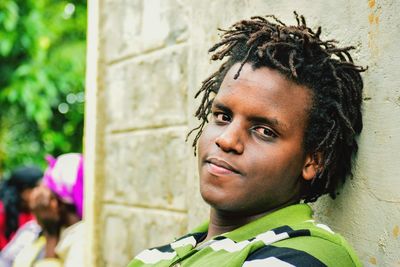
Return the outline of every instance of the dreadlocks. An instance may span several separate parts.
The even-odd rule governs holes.
[[[195,97],[203,94],[201,103],[194,115],[201,121],[199,126],[190,132],[198,131],[193,142],[193,146],[196,152],[197,142],[208,119],[213,99],[229,69],[236,63],[241,63],[234,79],[238,78],[243,66],[249,62],[254,68],[267,67],[277,70],[290,80],[300,85],[304,85],[312,91],[313,103],[309,113],[308,123],[305,134],[304,143],[305,152],[312,154],[319,164],[319,171],[312,181],[304,185],[301,197],[305,202],[313,202],[321,195],[328,194],[335,199],[337,187],[345,181],[347,175],[351,173],[352,157],[356,152],[358,148],[355,138],[362,130],[362,121],[361,108],[363,83],[360,75],[365,69],[354,64],[349,51],[355,48],[351,46],[339,48],[336,40],[328,40],[324,41],[320,40],[321,26],[315,32],[306,25],[305,18],[294,12],[297,22],[297,26],[288,26],[272,15],[263,17],[257,16],[236,23],[227,30],[219,30],[223,32],[221,40],[208,50],[213,53],[210,59],[215,60],[227,59],[216,72],[202,82],[202,86]]]

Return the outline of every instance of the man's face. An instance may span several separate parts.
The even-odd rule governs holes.
[[[264,67],[253,70],[250,64],[245,64],[237,80],[232,79],[240,66],[236,64],[229,70],[213,103],[211,120],[204,130],[199,141],[199,166],[201,195],[214,209],[238,214],[253,215],[275,209],[298,201],[301,182],[305,173],[309,167],[309,157],[305,153],[303,147],[303,140],[309,110],[311,106],[311,91],[307,88],[289,81],[277,71]]]
[[[59,204],[57,198],[53,192],[49,188],[42,184],[35,188],[32,192],[30,196],[29,203],[30,208],[35,216],[38,222],[41,226],[45,230],[59,224],[60,220],[60,213]]]

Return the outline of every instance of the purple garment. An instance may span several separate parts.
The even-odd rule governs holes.
[[[49,164],[45,172],[43,179],[43,184],[49,188],[53,192],[64,202],[75,205],[79,217],[82,218],[83,210],[83,177],[84,173],[83,164],[83,158],[81,154],[77,153],[68,153],[55,158],[51,156],[47,156],[46,159]]]

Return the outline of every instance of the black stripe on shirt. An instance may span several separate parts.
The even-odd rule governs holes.
[[[278,235],[278,234],[285,233],[285,232],[288,233],[292,232],[293,230],[292,228],[286,225],[272,229],[273,232]]]
[[[174,248],[173,250],[170,244],[167,245],[162,246],[158,247],[152,248],[149,250],[155,249],[159,250],[161,252],[174,252]]]
[[[288,233],[290,237],[290,238],[302,236],[311,236],[311,234],[309,230],[305,229],[300,229],[302,230],[297,230],[289,232]]]
[[[249,261],[269,258],[270,257],[274,257],[280,260],[299,267],[321,267],[326,266],[325,264],[313,256],[303,251],[298,250],[290,248],[270,246],[266,246],[257,250],[253,253],[247,257],[246,261]]]

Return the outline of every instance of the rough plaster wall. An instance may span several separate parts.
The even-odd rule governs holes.
[[[355,6],[346,12],[359,16],[349,29],[349,35],[355,35],[356,41],[360,43],[359,59],[362,63],[370,67],[365,76],[364,109],[364,126],[363,133],[360,138],[360,149],[354,172],[354,180],[345,187],[341,197],[334,201],[327,199],[320,201],[317,214],[322,219],[327,221],[351,240],[366,266],[400,266],[400,240],[399,236],[400,214],[400,170],[398,152],[400,148],[400,82],[398,75],[400,68],[399,62],[400,56],[399,45],[400,39],[399,35],[400,27],[398,16],[400,9],[400,1],[369,1],[361,6]]]
[[[210,64],[206,51],[217,39],[217,28],[228,26],[237,20],[255,15],[275,14],[285,22],[294,23],[293,10],[305,15],[310,26],[322,25],[323,37],[339,39],[342,45],[356,45],[355,61],[370,68],[364,75],[365,86],[364,99],[364,129],[360,140],[360,150],[355,164],[354,179],[346,183],[341,195],[334,202],[325,197],[315,205],[317,217],[345,236],[353,245],[365,266],[400,266],[400,170],[395,152],[400,151],[400,83],[398,78],[400,53],[399,20],[400,2],[377,0],[299,1],[225,0],[204,1],[184,0],[91,0],[99,7],[99,22],[95,26],[99,32],[97,66],[97,118],[87,114],[86,120],[98,120],[97,131],[86,135],[86,141],[95,138],[97,146],[87,160],[94,162],[95,171],[91,178],[96,189],[87,206],[95,209],[90,220],[97,231],[93,232],[91,251],[95,266],[125,266],[131,257],[143,248],[163,243],[193,227],[206,218],[208,208],[203,204],[198,192],[198,180],[195,160],[191,155],[190,144],[182,143],[188,130],[197,124],[192,118],[195,108],[192,98],[200,83],[218,66]]]
[[[89,223],[89,266],[126,266],[130,259],[142,249],[165,243],[187,231],[187,205],[185,187],[187,180],[187,147],[184,141],[187,130],[187,94],[188,10],[180,0],[94,0],[89,2],[89,49],[94,49],[98,52],[88,51],[96,56],[88,57],[88,78],[87,95],[90,96],[86,117],[87,126],[96,128],[86,131],[86,162],[89,171],[86,177],[91,188],[87,188],[87,219]],[[97,77],[92,77],[94,70]]]

